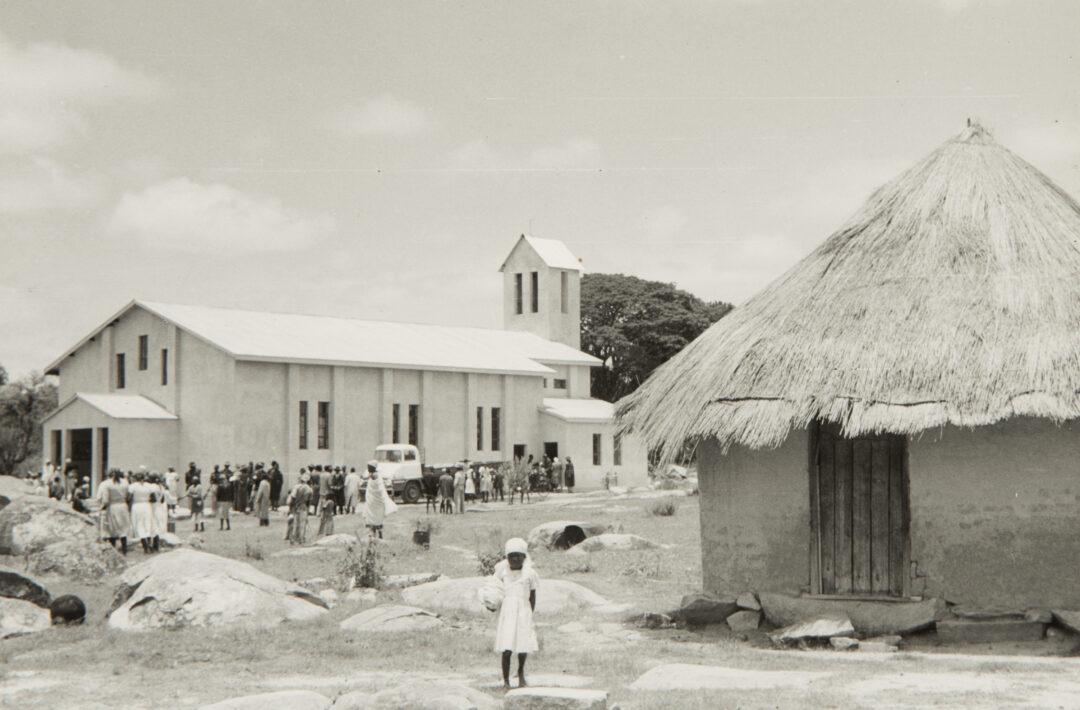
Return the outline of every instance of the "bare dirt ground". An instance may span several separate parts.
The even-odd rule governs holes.
[[[542,577],[575,580],[615,602],[631,603],[633,611],[620,614],[568,614],[538,619],[542,650],[527,662],[531,683],[608,689],[610,704],[624,708],[1080,708],[1080,657],[1061,657],[1062,647],[1047,641],[1004,647],[974,646],[941,650],[930,638],[915,641],[898,654],[772,650],[761,631],[742,640],[723,628],[643,631],[621,621],[633,612],[673,610],[682,595],[700,588],[698,498],[677,497],[675,515],[661,518],[648,513],[656,499],[605,494],[553,495],[528,505],[478,504],[464,516],[425,515],[423,506],[404,506],[387,522],[386,573],[439,572],[454,577],[477,575],[476,552],[498,547],[510,535],[524,536],[538,523],[559,519],[598,521],[675,547],[660,551],[604,552],[581,557],[543,550],[533,551],[534,563]],[[377,689],[400,679],[454,678],[499,696],[498,658],[490,650],[493,616],[449,615],[445,630],[360,636],[340,631],[337,624],[371,604],[340,603],[315,623],[287,623],[269,631],[228,628],[131,633],[108,629],[105,617],[113,592],[113,580],[89,587],[60,579],[43,579],[53,594],[77,593],[86,601],[91,616],[85,625],[7,640],[0,644],[0,708],[192,708],[231,697],[287,689],[312,689],[332,698],[349,689]],[[274,517],[270,528],[259,528],[252,517],[234,514],[232,532],[218,532],[215,520],[198,536],[206,551],[241,559],[282,578],[301,581],[323,576],[334,587],[344,553],[280,557],[271,554],[285,549],[283,516]],[[710,688],[696,690],[640,690],[630,687],[641,674],[663,663],[708,666]],[[416,521],[429,516],[437,523],[428,551],[410,542]],[[360,516],[337,517],[335,532],[351,532],[362,527]],[[379,590],[378,603],[400,601],[400,592]],[[190,538],[189,522],[180,521],[177,533]],[[131,551],[128,562],[137,563],[144,554]]]

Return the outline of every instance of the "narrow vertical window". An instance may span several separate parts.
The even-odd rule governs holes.
[[[621,435],[617,431],[613,436],[613,463],[616,467],[622,465]]]
[[[305,451],[308,447],[308,401],[299,401],[299,415],[298,419],[299,425],[299,437],[298,448]]]
[[[318,449],[329,449],[329,409],[330,403],[325,401],[319,401],[317,407],[317,445]]]
[[[483,407],[477,407],[476,414],[476,447],[478,451],[483,450],[483,432],[484,428]]]
[[[126,381],[125,372],[125,354],[121,353],[117,353],[115,358],[116,362],[116,388],[121,389],[125,388]]]
[[[501,423],[500,419],[502,410],[498,407],[491,407],[491,451],[501,451]]]
[[[601,465],[601,434],[597,433],[593,433],[593,465],[597,466]]]
[[[538,272],[534,271],[531,274],[531,312],[536,313],[538,312],[539,298],[539,276]]]
[[[523,314],[523,274],[519,273],[514,274],[515,286],[515,314]]]
[[[391,443],[400,443],[400,404],[396,403],[392,405],[392,438]]]
[[[144,371],[148,369],[148,335],[139,335],[138,356],[138,368],[140,371]]]
[[[168,384],[168,349],[161,349],[161,383],[163,386]]]
[[[408,443],[414,446],[418,446],[419,412],[419,405],[411,404],[408,411]]]
[[[568,272],[562,271],[560,274],[560,298],[561,312],[565,314],[569,312],[569,300],[568,287],[569,281],[568,276]]]

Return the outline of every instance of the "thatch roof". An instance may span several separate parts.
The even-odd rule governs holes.
[[[839,423],[848,436],[874,432],[910,434],[946,424],[977,427],[1022,414],[1062,421],[1080,416],[1080,206],[1038,170],[995,142],[981,126],[973,125],[894,180],[878,190],[844,226],[781,277],[717,323],[660,368],[635,392],[619,403],[622,426],[637,433],[648,445],[673,454],[688,438],[715,437],[725,449],[735,442],[755,448],[778,446],[791,431],[817,419]]]

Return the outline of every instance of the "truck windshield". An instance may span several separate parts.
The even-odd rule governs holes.
[[[382,462],[390,462],[397,463],[402,461],[402,452],[398,450],[380,450],[376,452],[376,460]]]

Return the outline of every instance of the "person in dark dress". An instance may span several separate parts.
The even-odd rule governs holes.
[[[345,474],[341,466],[336,466],[331,477],[330,487],[335,506],[335,514],[340,515],[344,513],[345,495]]]
[[[284,482],[283,473],[280,469],[279,465],[277,461],[272,461],[269,473],[271,493],[271,509],[276,511],[279,505]]]
[[[189,463],[188,471],[187,469],[184,476],[185,486],[188,487],[195,483],[197,484],[201,479],[201,472],[197,467],[194,461]]]
[[[310,479],[309,484],[312,490],[311,502],[315,512],[319,511],[320,485],[320,480],[323,474],[321,465],[316,465],[309,468]]]
[[[569,456],[567,455],[565,469],[564,471],[565,483],[568,492],[572,492],[575,485],[575,477],[574,466]]]
[[[248,492],[250,483],[250,469],[246,466],[242,466],[234,476],[235,480],[233,495],[233,508],[240,513],[246,513],[247,509]]]

